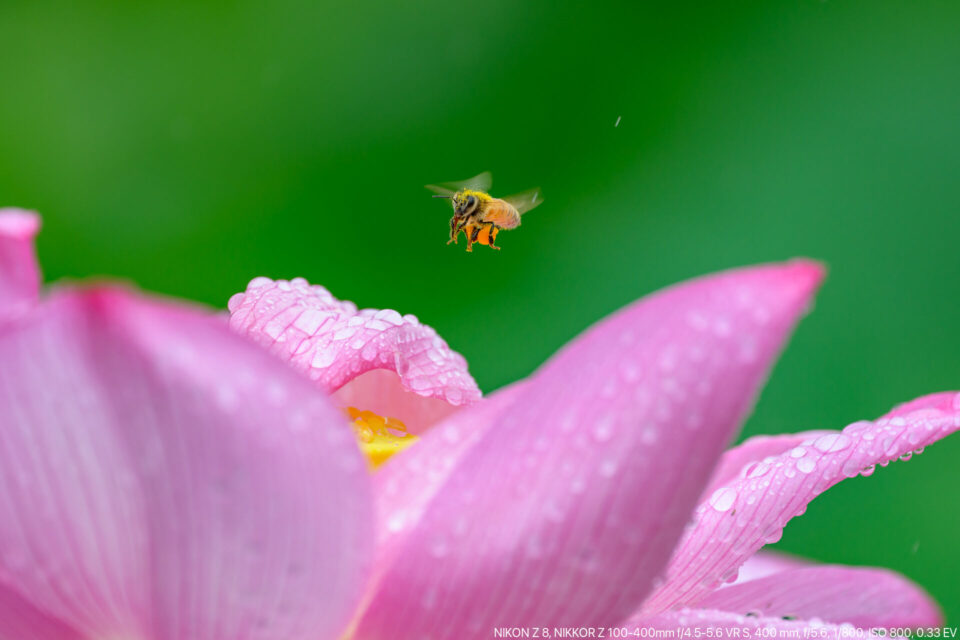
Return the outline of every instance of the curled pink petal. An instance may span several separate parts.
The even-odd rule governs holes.
[[[764,435],[752,437],[739,445],[724,452],[711,478],[710,482],[701,497],[701,501],[705,500],[717,489],[728,484],[739,475],[748,471],[751,464],[760,462],[767,458],[784,453],[807,439],[828,433],[822,430],[771,436]]]
[[[766,577],[719,589],[698,602],[698,607],[769,617],[786,617],[804,619],[818,618],[826,622],[849,623],[862,628],[878,627],[899,628],[940,627],[943,621],[937,606],[923,590],[899,574],[883,569],[830,566],[816,566],[785,571]]]
[[[461,355],[451,350],[432,328],[422,324],[412,315],[402,316],[394,310],[357,309],[352,303],[337,300],[323,287],[310,285],[303,279],[273,281],[266,278],[256,278],[250,282],[245,292],[234,295],[229,302],[230,326],[239,333],[247,335],[290,363],[328,392],[333,392],[363,373],[377,369],[385,369],[396,373],[405,389],[421,397],[439,399],[452,406],[468,404],[480,398],[480,392]],[[369,398],[374,401],[378,394],[374,388]]]
[[[682,604],[695,604],[720,583],[735,579],[738,567],[763,545],[779,540],[785,525],[793,517],[801,514],[812,499],[844,478],[871,474],[876,466],[904,457],[960,429],[960,394],[949,392],[924,397],[896,409],[890,414],[874,422],[862,421],[846,427],[843,431],[812,437],[770,461],[757,463],[747,474],[716,490],[696,511],[695,522],[675,551],[666,574],[666,582],[643,604],[644,613],[655,613]]]
[[[424,433],[434,425],[449,416],[459,411],[459,407],[437,397],[425,397],[412,393],[405,388],[400,377],[392,371],[384,369],[374,369],[360,375],[346,383],[331,396],[334,403],[342,407],[354,407],[399,420],[406,426],[408,431],[418,435]]]
[[[357,636],[377,638],[474,637],[496,626],[616,624],[637,607],[665,561],[722,450],[749,409],[762,380],[823,275],[819,267],[805,261],[733,271],[672,288],[644,300],[603,321],[562,350],[527,381],[505,412],[494,412],[476,444],[460,454],[455,467],[447,474],[380,582],[359,625]]]
[[[0,586],[89,638],[141,638],[193,640],[312,638],[338,637],[360,596],[372,542],[372,503],[366,466],[338,410],[309,382],[205,313],[149,301],[121,292],[108,290],[56,295],[0,334],[0,563]]]
[[[37,301],[40,284],[40,274],[34,250],[34,239],[40,227],[40,218],[35,213],[16,209],[0,209],[0,319],[18,314],[32,306]]]

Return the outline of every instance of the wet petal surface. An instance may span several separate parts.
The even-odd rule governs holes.
[[[365,465],[340,412],[310,383],[203,312],[150,301],[123,291],[59,293],[0,334],[0,568],[0,611],[17,597],[31,606],[17,623],[36,624],[36,612],[55,618],[87,637],[205,640],[337,637],[359,597],[372,544],[372,503]]]
[[[419,322],[415,315],[402,316],[394,310],[358,309],[352,303],[338,300],[322,287],[308,284],[303,278],[289,281],[255,278],[244,291],[230,298],[230,327],[251,338],[288,362],[331,393],[355,380],[357,389],[344,389],[344,402],[404,421],[413,432],[420,432],[423,422],[443,419],[446,409],[471,403],[479,399],[481,394],[461,355],[451,350],[432,328]],[[358,377],[376,369],[395,373],[409,397],[395,400],[397,390],[384,385],[387,379],[375,376],[363,382]],[[412,401],[424,399],[420,405]]]
[[[616,624],[637,607],[666,560],[719,455],[751,405],[754,395],[821,277],[819,266],[801,262],[734,271],[671,288],[625,309],[584,333],[528,379],[505,411],[491,411],[481,437],[460,455],[425,508],[380,582],[357,631],[357,638],[486,638],[495,625]],[[386,466],[404,464],[403,456]]]
[[[810,437],[769,462],[761,461],[723,487],[717,488],[697,510],[695,522],[685,534],[670,563],[665,584],[644,603],[644,613],[655,613],[682,604],[695,604],[723,582],[735,579],[738,567],[765,544],[778,541],[787,522],[805,511],[807,504],[826,489],[845,478],[871,474],[877,465],[883,465],[899,458],[907,459],[915,452],[960,428],[960,394],[949,392],[922,397],[898,408],[875,422],[862,421],[837,431]]]
[[[698,607],[766,617],[785,617],[806,620],[817,618],[827,622],[852,624],[858,627],[915,628],[940,626],[943,621],[938,609],[926,593],[904,577],[891,571],[880,569],[831,566],[818,566],[790,570],[717,590],[698,603]]]

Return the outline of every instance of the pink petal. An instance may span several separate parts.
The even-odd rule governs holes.
[[[631,634],[636,630],[646,630],[646,637],[655,637],[655,631],[669,630],[677,634],[679,629],[690,630],[691,635],[681,637],[722,638],[792,638],[826,640],[848,640],[856,634],[854,625],[825,623],[821,620],[784,620],[778,617],[763,617],[747,616],[736,613],[711,609],[693,609],[685,608],[648,617],[638,615],[617,626],[625,629]]]
[[[396,552],[404,546],[408,534],[416,530],[416,526],[430,502],[442,487],[465,453],[476,444],[497,419],[510,409],[524,386],[522,382],[500,390],[482,399],[477,403],[458,412],[423,435],[418,443],[394,458],[380,469],[374,477],[375,501],[377,505],[377,567],[386,567]]]
[[[734,579],[739,566],[763,545],[779,540],[783,528],[792,517],[802,514],[809,502],[817,495],[846,477],[853,477],[932,443],[960,428],[960,394],[950,392],[921,398],[875,422],[857,422],[840,431],[809,438],[798,446],[768,462],[759,463],[744,477],[735,478],[726,486],[716,490],[697,510],[695,523],[676,550],[667,571],[667,581],[643,606],[643,613],[654,613],[682,604],[695,604],[722,581]]]
[[[762,380],[821,277],[819,266],[801,262],[734,271],[696,281],[657,294],[603,321],[562,350],[527,382],[504,412],[492,411],[494,421],[460,457],[408,536],[406,545],[386,572],[359,626],[357,637],[425,638],[430,637],[474,637],[500,625],[596,625],[617,623],[639,604],[670,552],[721,451],[749,409]]]
[[[850,623],[858,627],[889,627],[901,628],[938,627],[942,625],[942,618],[937,607],[925,592],[904,577],[891,571],[881,569],[834,566],[817,566],[790,570],[714,591],[697,604],[698,608],[715,609],[744,614],[749,612],[768,617],[792,617],[804,619],[818,618],[827,622]]]
[[[762,550],[749,558],[739,569],[737,580],[730,585],[734,585],[780,573],[784,571],[810,566],[810,562],[801,558],[781,552]]]
[[[748,471],[751,464],[761,462],[766,458],[779,455],[791,449],[807,439],[828,433],[828,431],[810,431],[801,433],[769,436],[763,435],[750,438],[739,445],[728,450],[724,453],[714,471],[710,481],[701,498],[701,502],[710,497],[716,489],[725,486],[738,476]]]
[[[40,218],[35,213],[16,209],[0,209],[0,319],[22,313],[35,303],[38,297],[40,282],[40,274],[34,251],[33,240],[40,228]]]
[[[339,407],[354,407],[401,420],[411,433],[422,434],[435,424],[461,409],[437,397],[425,397],[412,393],[405,388],[400,377],[392,371],[384,369],[374,369],[360,375],[348,382],[332,395],[333,402]]]
[[[83,635],[58,620],[42,613],[26,601],[17,591],[0,587],[0,638],[38,640],[84,640]]]
[[[334,392],[367,371],[382,369],[397,373],[404,389],[415,394],[413,398],[431,398],[456,407],[479,400],[481,394],[461,355],[451,350],[432,328],[422,324],[412,315],[402,316],[394,310],[357,309],[352,303],[338,301],[323,287],[310,285],[303,279],[273,281],[266,278],[256,278],[249,283],[246,292],[234,295],[228,304],[231,312],[230,326],[238,332],[248,336],[289,362],[328,392]],[[349,398],[364,410],[386,393],[374,383],[356,390]],[[387,407],[386,415],[412,421],[408,426],[418,433],[426,427],[416,417],[397,415],[400,410]],[[436,406],[427,404],[423,419],[438,419]],[[411,404],[408,399],[398,404],[408,411]]]
[[[111,290],[54,297],[0,335],[0,572],[0,586],[16,592],[39,611],[55,617],[89,637],[200,640],[336,637],[345,625],[360,594],[372,538],[372,503],[365,465],[340,415],[312,385],[209,315]]]

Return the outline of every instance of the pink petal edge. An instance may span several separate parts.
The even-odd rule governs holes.
[[[617,623],[636,608],[663,566],[719,455],[744,417],[771,364],[823,275],[819,265],[801,261],[732,271],[674,287],[647,298],[601,322],[563,349],[528,380],[505,412],[491,411],[489,424],[474,445],[464,451],[410,531],[405,529],[406,544],[383,576],[357,629],[357,637],[471,637],[500,625],[597,625]],[[413,464],[416,446],[393,465]]]
[[[718,488],[695,512],[695,522],[676,549],[666,573],[666,582],[643,604],[642,613],[649,615],[680,605],[695,605],[722,582],[734,579],[739,566],[762,546],[779,540],[785,525],[792,518],[803,513],[812,499],[844,478],[857,476],[930,444],[960,429],[960,393],[946,392],[923,397],[901,406],[875,422],[863,421],[851,424],[842,431],[809,438],[797,447],[768,461],[758,462],[724,487]]]
[[[809,438],[830,433],[825,430],[819,430],[790,434],[770,436],[765,435],[755,436],[724,452],[700,501],[706,500],[716,489],[726,485],[743,472],[746,467],[752,463],[786,452]]]

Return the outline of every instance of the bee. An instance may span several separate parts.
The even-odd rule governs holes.
[[[458,182],[443,183],[436,185],[426,185],[426,188],[436,193],[435,197],[450,198],[454,213],[450,221],[450,238],[446,244],[457,243],[461,230],[467,238],[467,251],[472,253],[472,244],[478,243],[499,251],[500,247],[494,244],[497,234],[503,229],[513,229],[521,225],[521,216],[541,204],[542,200],[540,188],[535,188],[502,199],[493,197],[488,192],[492,183],[491,172],[484,172],[472,178]]]

